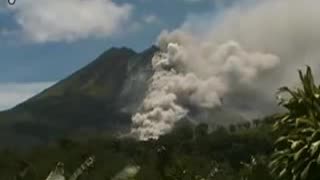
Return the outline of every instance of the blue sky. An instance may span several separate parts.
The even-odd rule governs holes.
[[[172,30],[180,26],[189,16],[200,14],[213,14],[217,12],[218,0],[40,0],[17,0],[15,6],[9,6],[6,0],[0,0],[0,110],[10,108],[63,78],[87,64],[104,51],[113,46],[125,46],[140,51],[149,48],[163,29]],[[232,2],[228,0],[223,3]]]

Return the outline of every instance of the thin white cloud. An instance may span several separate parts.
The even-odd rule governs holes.
[[[39,43],[48,42],[69,41],[67,42],[94,37],[109,37],[120,31],[124,24],[128,23],[132,14],[133,6],[129,4],[117,4],[111,0],[43,0],[39,1],[31,0],[21,0],[9,9],[13,12],[15,20],[20,27],[20,33],[29,40]]]
[[[158,18],[156,15],[147,15],[149,16],[145,16],[143,20],[145,23],[150,24],[156,24],[160,22],[159,16]]]
[[[33,83],[0,83],[0,111],[5,110],[11,108],[24,101],[37,94],[38,93],[54,84],[54,82],[37,82]]]

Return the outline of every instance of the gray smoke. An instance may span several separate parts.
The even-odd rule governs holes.
[[[318,48],[320,47],[320,1],[314,0],[263,0],[250,2],[248,6],[236,6],[226,10],[217,19],[211,18],[194,17],[184,23],[182,27],[171,32],[163,31],[159,37],[158,44],[163,52],[153,57],[153,67],[155,72],[150,81],[149,89],[140,111],[132,117],[133,125],[132,133],[140,139],[145,140],[151,138],[155,139],[171,130],[175,123],[188,114],[188,107],[193,106],[201,108],[214,108],[221,105],[221,99],[223,99],[223,105],[236,111],[245,116],[250,118],[269,113],[275,110],[275,103],[274,94],[280,86],[294,84],[297,79],[297,70],[307,64],[312,66],[318,75],[317,60],[320,56]]]
[[[211,46],[210,51],[200,47],[196,50],[192,47],[194,41],[184,42],[183,46],[160,39],[160,44],[164,45],[161,53],[157,55],[153,58],[152,63],[155,72],[151,79],[147,95],[143,102],[142,110],[131,118],[135,127],[132,131],[139,139],[144,140],[151,138],[156,139],[161,135],[170,131],[176,122],[187,115],[188,111],[186,106],[191,105],[203,108],[213,108],[221,105],[221,98],[230,92],[237,86],[250,86],[260,72],[262,72],[273,67],[279,62],[276,56],[254,52],[250,53],[241,48],[236,42],[228,42],[219,46]]]

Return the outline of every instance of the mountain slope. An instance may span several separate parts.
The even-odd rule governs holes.
[[[101,135],[118,133],[129,129],[131,124],[131,117],[139,108],[148,89],[148,81],[153,73],[151,60],[154,55],[159,49],[153,46],[139,54],[127,48],[112,48],[105,52],[91,63],[73,74],[37,95],[10,110],[4,112],[0,112],[0,146],[6,147],[10,145],[15,146],[19,145],[28,147],[33,144],[46,143],[59,138],[68,136],[74,138],[79,138],[97,134]],[[187,119],[193,122],[205,122],[212,126],[219,124],[225,125],[246,120],[239,115],[226,107],[210,110],[206,110],[188,107],[189,111]]]
[[[119,131],[128,128],[130,123],[131,113],[125,110],[129,102],[142,100],[146,86],[135,82],[133,78],[141,76],[146,78],[142,81],[144,84],[151,74],[151,67],[147,68],[146,66],[150,66],[153,55],[158,49],[152,46],[151,48],[139,54],[127,48],[112,48],[104,53],[91,63],[70,76],[23,103],[8,111],[0,113],[0,140],[4,143],[7,139],[9,144],[13,142],[23,142],[27,139],[28,143],[46,142],[64,136],[105,132],[110,133]],[[141,75],[147,71],[147,75]],[[136,89],[135,91],[130,89]]]

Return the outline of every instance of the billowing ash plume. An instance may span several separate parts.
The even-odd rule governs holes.
[[[162,52],[153,58],[153,67],[155,72],[150,81],[149,90],[144,100],[140,111],[133,116],[133,126],[132,133],[140,139],[144,140],[157,137],[170,131],[176,122],[188,115],[188,107],[192,106],[210,109],[221,105],[221,98],[224,106],[250,118],[270,113],[276,109],[274,94],[278,88],[284,85],[293,85],[297,79],[297,70],[307,64],[312,66],[314,71],[319,75],[318,62],[320,55],[320,10],[320,1],[314,0],[262,0],[254,1],[247,6],[240,5],[227,9],[220,16],[214,15],[209,18],[208,14],[201,16],[194,16],[185,22],[182,27],[171,32],[163,31],[159,37],[158,44]]]
[[[229,93],[236,86],[247,86],[251,84],[261,71],[262,72],[275,66],[279,61],[277,57],[273,55],[254,52],[250,53],[241,48],[236,42],[228,42],[219,46],[215,46],[211,45],[210,49],[204,51],[196,54],[187,48],[192,48],[193,44],[186,44],[180,45],[168,42],[163,42],[161,38],[160,42],[164,47],[163,52],[157,55],[153,58],[152,63],[155,72],[151,79],[147,95],[143,102],[142,110],[132,118],[135,127],[132,131],[139,139],[144,140],[151,138],[156,139],[161,135],[170,131],[176,122],[187,115],[188,111],[187,106],[194,106],[204,108],[213,108],[221,105],[221,99],[224,95]],[[200,67],[194,67],[194,63],[208,69],[197,69]],[[203,51],[200,47],[199,51]]]

